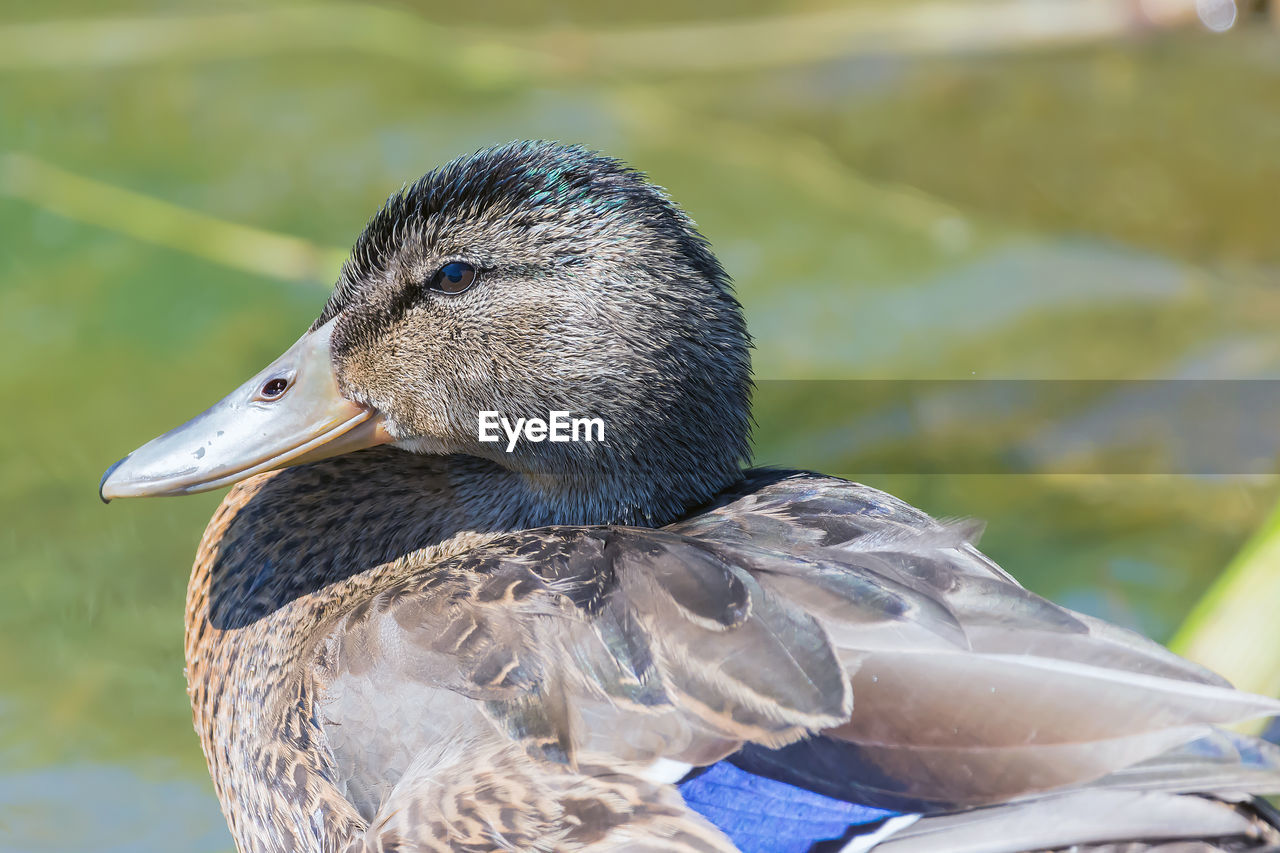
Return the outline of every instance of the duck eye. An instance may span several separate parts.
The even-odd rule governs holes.
[[[288,386],[288,380],[283,378],[273,378],[263,385],[260,393],[262,397],[266,399],[273,399],[284,393]]]
[[[456,261],[444,265],[433,276],[429,286],[434,289],[451,294],[461,293],[471,287],[477,276],[477,271],[470,263]]]

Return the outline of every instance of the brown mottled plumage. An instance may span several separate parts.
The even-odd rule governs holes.
[[[334,411],[372,413],[394,445],[252,477],[232,489],[204,534],[188,591],[186,656],[195,725],[237,846],[247,851],[734,851],[728,837],[683,801],[672,781],[719,760],[836,798],[924,816],[876,849],[1002,851],[1199,839],[1204,849],[1261,849],[1280,837],[1245,794],[1280,789],[1280,758],[1270,745],[1219,731],[1217,725],[1277,712],[1280,702],[1237,692],[1219,678],[1137,635],[1038,599],[973,547],[971,525],[945,525],[877,490],[816,474],[739,470],[747,451],[748,337],[723,272],[687,218],[634,171],[576,148],[519,143],[458,160],[400,193],[368,225],[311,335],[345,401]],[[227,480],[227,465],[196,478],[180,429],[108,471],[103,496],[173,492]],[[478,409],[524,416],[563,409],[603,416],[608,440],[581,444],[524,443],[513,454],[475,438]],[[444,263],[470,263],[478,283],[457,294],[431,288]],[[232,412],[293,411],[254,389]],[[273,382],[303,384],[292,360]]]

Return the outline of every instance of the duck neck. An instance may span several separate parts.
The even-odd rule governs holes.
[[[736,465],[724,471],[690,471],[679,476],[648,470],[643,466],[622,464],[561,468],[549,472],[536,466],[509,467],[487,459],[461,455],[448,458],[457,497],[470,509],[508,529],[555,524],[584,525],[616,524],[655,527],[673,522],[741,478],[741,471]]]

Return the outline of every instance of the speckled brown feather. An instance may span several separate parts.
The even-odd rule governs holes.
[[[470,753],[458,762],[434,766],[431,783],[407,774],[405,791],[393,793],[386,809],[379,813],[368,830],[353,841],[349,851],[464,851],[478,853],[495,850],[552,852],[561,850],[668,851],[675,853],[728,853],[734,849],[719,832],[688,811],[673,788],[648,783],[605,766],[582,765],[574,769],[531,761],[521,750],[510,748]],[[430,788],[429,798],[420,786]]]

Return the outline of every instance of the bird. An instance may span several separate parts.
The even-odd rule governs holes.
[[[193,493],[232,485],[199,542],[186,598],[184,655],[193,720],[228,826],[241,853],[355,853],[359,851],[817,851],[1266,850],[1280,843],[1277,814],[1259,795],[1280,791],[1280,748],[1227,726],[1280,713],[1280,701],[1244,692],[1145,637],[1033,595],[976,547],[980,524],[941,520],[869,486],[808,471],[750,467],[751,340],[729,277],[690,217],[653,182],[621,161],[577,145],[523,140],[461,156],[392,194],[359,235],[318,318],[289,350],[210,409],[110,466],[99,485],[101,499]],[[504,424],[498,441],[484,434],[484,418]]]

